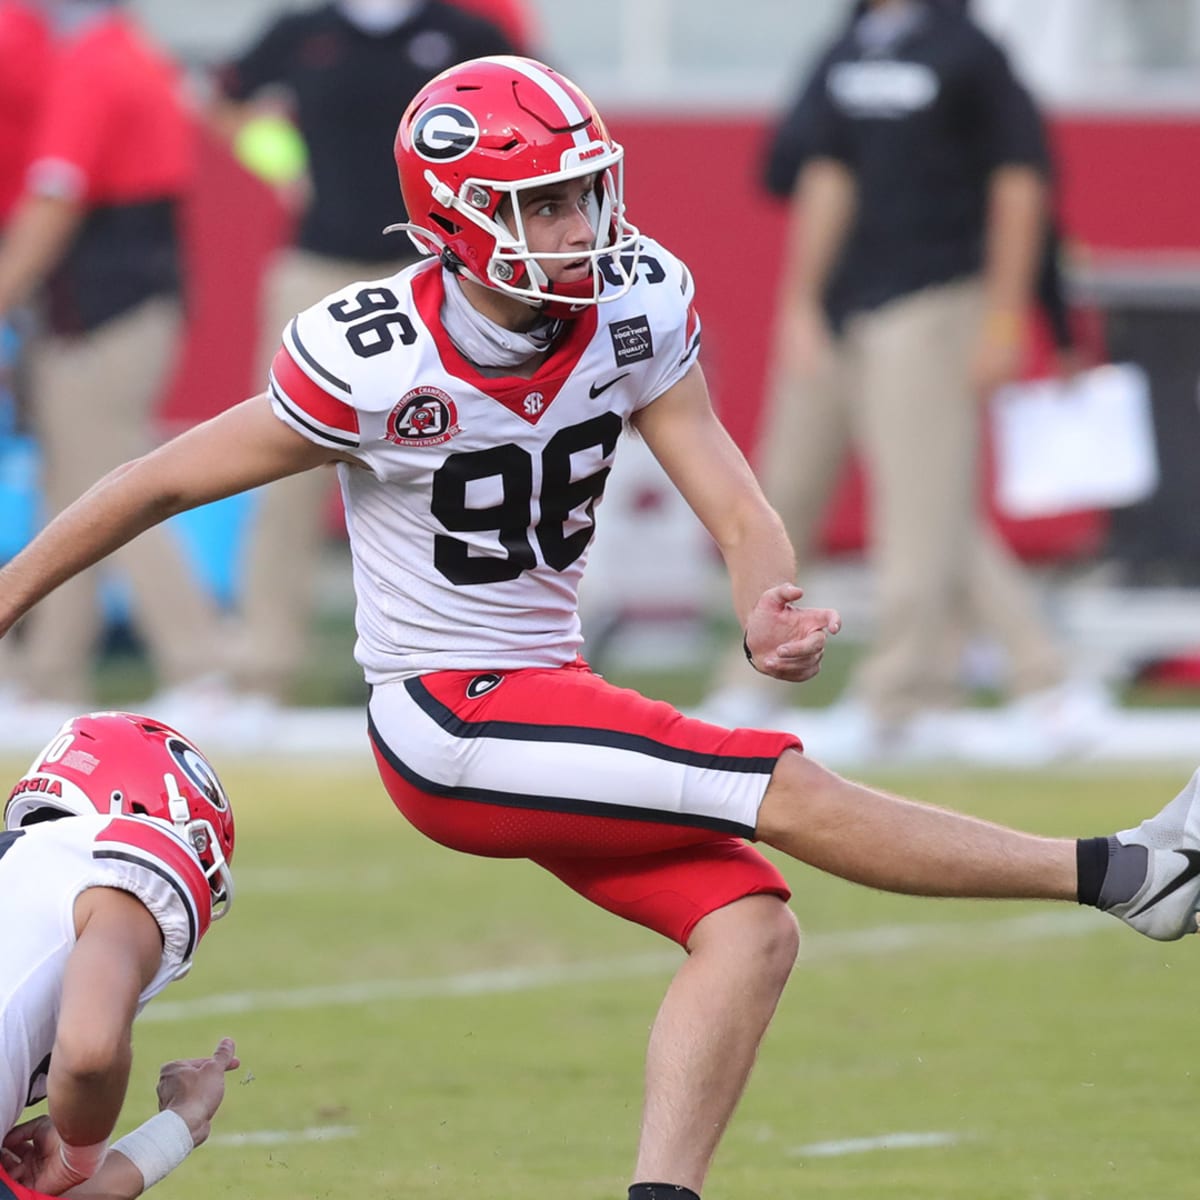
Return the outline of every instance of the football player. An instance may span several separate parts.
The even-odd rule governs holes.
[[[0,833],[0,1026],[0,1131],[7,1131],[0,1154],[0,1196],[60,1195],[129,1200],[159,1180],[205,1140],[224,1091],[224,1073],[239,1066],[232,1040],[223,1038],[210,1058],[169,1062],[159,1072],[159,1114],[108,1147],[125,1096],[131,1064],[131,1025],[145,1003],[190,969],[197,946],[214,921],[228,912],[233,893],[229,864],[234,849],[234,822],[226,794],[208,761],[185,737],[147,717],[113,711],[77,717],[63,726],[12,790],[4,809],[4,832]],[[48,1113],[17,1125],[22,1109],[45,1098]]]
[[[1036,837],[883,793],[827,772],[788,734],[716,727],[602,680],[582,660],[577,590],[612,460],[626,429],[642,437],[723,552],[751,667],[791,682],[812,678],[840,618],[831,609],[802,607],[791,546],[742,456],[713,413],[699,361],[700,332],[691,273],[668,249],[631,225],[624,203],[624,155],[588,98],[564,76],[533,60],[501,56],[459,63],[421,89],[402,117],[395,148],[410,237],[427,257],[390,278],[355,282],[298,315],[286,328],[267,390],[103,479],[0,572],[0,633],[55,585],[172,513],[326,463],[336,462],[345,501],[357,597],[357,657],[371,686],[367,725],[383,782],[400,811],[428,837],[464,852],[531,859],[594,903],[678,942],[688,952],[653,1023],[631,1200],[696,1200],[797,954],[798,935],[784,876],[750,843],[756,839],[818,868],[875,888],[929,895],[1059,899],[1104,907],[1152,938],[1173,939],[1195,930],[1200,885],[1200,813],[1194,784],[1146,828],[1082,841]]]

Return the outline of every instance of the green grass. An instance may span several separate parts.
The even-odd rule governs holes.
[[[643,1043],[674,958],[670,946],[587,905],[530,864],[469,859],[424,841],[393,811],[367,761],[342,764],[231,765],[222,773],[238,808],[237,895],[233,913],[205,940],[194,973],[151,1004],[138,1027],[128,1126],[150,1112],[158,1062],[207,1051],[228,1032],[244,1058],[216,1124],[220,1136],[346,1125],[357,1135],[328,1142],[209,1146],[161,1188],[177,1200],[372,1197],[611,1200],[623,1196],[637,1131]],[[785,862],[809,948],[792,981],[705,1192],[706,1198],[804,1197],[1036,1200],[1191,1197],[1197,1079],[1190,1055],[1199,945],[1157,945],[1067,906],[930,901],[872,893]],[[909,794],[1050,834],[1104,832],[1156,809],[1184,781],[1174,775],[996,777],[942,774],[879,781]],[[482,994],[395,994],[352,1002],[289,1007],[277,993],[350,984],[437,981],[465,973],[583,963],[610,963],[611,976]],[[821,1158],[797,1149],[820,1141],[878,1137],[893,1132],[950,1133],[954,1145]],[[912,945],[884,953],[849,939],[895,926],[909,933]],[[1041,913],[1065,922],[1040,939],[1023,938],[1013,921]],[[249,1011],[210,1012],[212,997],[259,993]],[[620,965],[659,953],[663,964],[638,973]]]

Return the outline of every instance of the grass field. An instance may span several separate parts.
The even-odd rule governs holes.
[[[463,858],[420,839],[391,808],[365,756],[355,763],[227,767],[223,773],[238,810],[237,905],[203,944],[194,973],[150,1005],[139,1024],[129,1125],[148,1113],[159,1061],[208,1051],[223,1033],[236,1037],[242,1058],[212,1142],[160,1190],[176,1200],[354,1197],[614,1200],[623,1196],[637,1128],[642,1045],[678,950],[589,906],[529,864]],[[745,1100],[724,1142],[705,1197],[970,1198],[974,1200],[1067,1200],[1194,1196],[1192,1127],[1200,1106],[1191,1054],[1200,945],[1148,943],[1107,918],[1069,906],[921,901],[872,893],[786,863],[807,943]],[[1185,781],[1178,774],[1118,778],[942,776],[879,781],[928,799],[1047,833],[1108,832],[1156,808]],[[937,1144],[876,1148],[877,1140],[905,1133]]]

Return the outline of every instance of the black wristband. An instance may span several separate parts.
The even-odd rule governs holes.
[[[748,634],[744,633],[742,646],[746,659],[755,670],[758,670],[751,651],[748,644]]]

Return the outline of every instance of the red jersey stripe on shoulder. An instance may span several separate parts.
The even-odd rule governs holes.
[[[359,433],[358,417],[354,408],[341,399],[334,396],[312,380],[293,359],[285,345],[278,350],[272,365],[272,376],[278,389],[290,406],[325,429],[356,437]]]
[[[119,848],[128,859],[141,862],[163,877],[172,876],[181,889],[180,898],[194,910],[198,919],[197,940],[206,932],[211,922],[212,893],[199,861],[172,831],[150,819],[141,820],[117,817],[96,836],[96,847],[103,843],[105,852]]]

